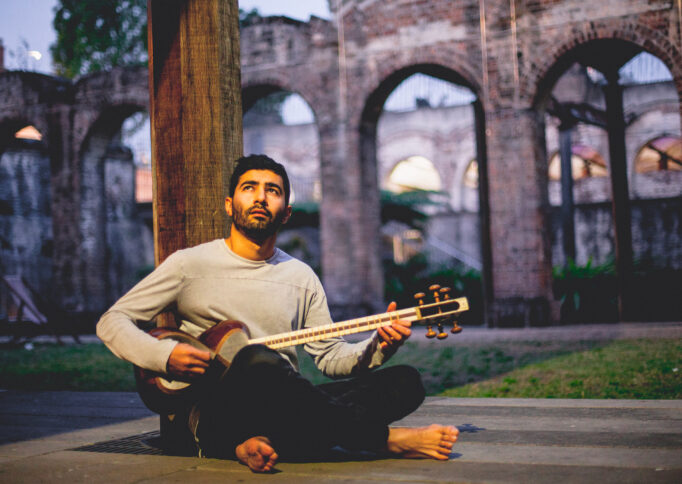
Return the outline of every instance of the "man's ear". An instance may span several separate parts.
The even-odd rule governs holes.
[[[225,210],[228,216],[231,217],[232,217],[233,213],[232,206],[232,198],[228,196],[228,197],[225,198]]]
[[[285,215],[282,220],[282,224],[283,224],[287,223],[290,218],[292,214],[292,206],[290,205],[286,207],[285,211]]]

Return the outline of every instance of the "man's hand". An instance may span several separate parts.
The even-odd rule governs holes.
[[[178,343],[174,348],[168,359],[167,368],[169,374],[186,379],[191,379],[196,378],[204,374],[209,366],[210,358],[210,353],[199,349],[185,343]]]
[[[392,325],[381,328],[377,330],[381,340],[380,344],[382,349],[393,348],[397,349],[411,334],[411,321],[395,320]],[[387,308],[387,312],[395,311],[397,306],[395,302],[391,302]]]

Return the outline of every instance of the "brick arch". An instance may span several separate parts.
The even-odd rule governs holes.
[[[380,61],[373,77],[373,85],[364,99],[358,97],[364,103],[360,111],[359,124],[355,129],[358,135],[357,146],[360,164],[359,171],[360,175],[359,186],[363,187],[365,195],[361,222],[363,229],[369,233],[378,233],[380,221],[377,214],[379,205],[378,195],[376,133],[379,116],[388,97],[403,80],[416,73],[422,73],[472,89],[477,98],[473,105],[474,113],[476,156],[479,162],[479,190],[481,233],[480,241],[483,258],[482,278],[487,292],[491,295],[492,273],[492,257],[490,253],[490,221],[488,197],[487,154],[485,130],[485,117],[481,84],[475,70],[468,61],[444,45],[442,49],[430,49],[426,52],[416,50],[410,51],[411,57],[407,60],[403,54],[395,54]],[[445,186],[447,186],[446,178],[442,177]]]
[[[636,45],[663,61],[671,73],[678,93],[678,97],[682,105],[682,51],[673,44],[660,33],[636,22],[624,22],[615,19],[599,24],[588,22],[582,23],[582,31],[568,30],[555,42],[543,44],[544,48],[541,52],[532,53],[535,59],[547,59],[534,69],[529,69],[530,75],[526,77],[521,87],[521,96],[529,101],[530,106],[538,108],[552,87],[568,66],[576,52],[576,49],[596,40],[619,40]]]
[[[390,57],[381,59],[373,77],[373,85],[368,88],[364,97],[358,95],[358,99],[363,101],[361,123],[376,122],[386,100],[401,82],[414,74],[421,73],[472,89],[478,99],[482,99],[480,84],[474,70],[467,61],[454,54],[448,56],[446,47],[441,54],[423,54],[412,51],[413,56],[407,60],[403,56],[396,54]]]
[[[74,97],[76,103],[85,103],[98,109],[102,110],[111,105],[118,105],[127,104],[143,106],[147,106],[149,102],[148,80],[149,72],[146,66],[117,67],[107,71],[94,73],[80,78],[74,85]]]
[[[318,116],[319,103],[317,102],[319,95],[313,90],[306,89],[305,86],[301,88],[287,76],[283,75],[273,75],[257,76],[250,77],[247,81],[242,83],[242,108],[244,113],[250,109],[256,101],[273,93],[284,91],[296,94],[302,97],[312,111],[317,122]]]

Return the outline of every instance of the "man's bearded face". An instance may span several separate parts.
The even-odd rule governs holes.
[[[274,213],[266,206],[260,202],[256,201],[252,206],[248,207],[242,206],[240,202],[235,198],[233,201],[233,223],[236,229],[251,239],[261,242],[265,240],[276,233],[281,226],[284,218],[286,214],[286,210],[282,209]]]

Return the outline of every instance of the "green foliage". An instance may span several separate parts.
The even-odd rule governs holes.
[[[397,221],[417,229],[422,229],[424,224],[428,217],[423,211],[423,207],[430,205],[438,205],[440,202],[433,200],[442,193],[423,190],[417,190],[400,193],[397,194],[389,191],[382,190],[380,195],[381,215],[382,224],[391,221]]]
[[[593,260],[591,256],[585,265],[581,266],[569,259],[564,267],[554,267],[553,272],[554,281],[553,286],[554,296],[561,301],[561,321],[570,323],[588,321],[594,322],[615,321],[617,317],[617,291],[614,262],[612,258],[600,265],[593,265]]]
[[[682,340],[641,340],[615,341],[605,346],[555,357],[547,360],[518,368],[510,372],[485,381],[447,390],[441,395],[453,397],[569,398],[665,399],[682,399],[682,377],[679,370],[682,366]]]
[[[470,310],[462,314],[459,324],[472,324],[479,325],[483,323],[483,303],[481,274],[473,269],[466,270],[444,267],[430,272],[424,254],[418,254],[403,264],[397,264],[391,260],[384,261],[385,291],[385,297],[387,301],[396,301],[399,308],[413,307],[416,303],[412,295],[419,292],[425,292],[430,285],[435,284],[452,288],[451,297],[459,297],[464,296],[468,298]]]
[[[245,27],[254,24],[261,16],[257,8],[254,8],[248,11],[239,8],[239,21],[240,27]]]
[[[554,280],[553,284],[554,296],[561,301],[561,321],[567,323],[590,322],[608,322],[617,320],[617,279],[614,261],[612,257],[602,264],[595,266],[591,257],[586,264],[581,266],[571,260],[563,267],[555,267],[553,271]],[[640,321],[677,321],[682,313],[682,298],[678,297],[679,288],[682,283],[682,270],[665,267],[658,267],[652,260],[634,260],[633,272],[630,281],[630,293],[634,300],[631,309],[631,318]]]
[[[56,42],[50,48],[57,74],[71,78],[88,73],[111,69],[113,67],[138,64],[147,62],[147,0],[59,0],[55,8],[55,15],[53,23],[57,36]],[[257,9],[246,11],[239,9],[240,26],[251,24],[259,15]]]
[[[73,77],[87,73],[110,69],[117,66],[137,64],[147,61],[147,27],[146,0],[101,0],[96,2],[81,0],[60,0],[55,9],[55,17],[53,23],[57,36],[56,43],[50,47],[57,73],[67,77]]]

